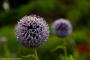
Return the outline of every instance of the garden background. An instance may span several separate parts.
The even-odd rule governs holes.
[[[17,22],[21,18],[26,15],[28,15],[35,14],[45,18],[45,19],[49,25],[50,28],[51,26],[51,25],[56,19],[63,18],[67,19],[71,22],[73,27],[73,31],[71,35],[67,38],[66,37],[67,43],[67,60],[90,60],[90,0],[0,0],[0,60],[3,60],[7,58],[21,58],[23,60],[34,60],[33,57],[28,56],[28,55],[33,54],[33,50],[29,48],[27,48],[23,46],[17,40],[15,34],[15,26]],[[37,49],[38,53],[39,60],[65,60],[64,57],[64,49],[63,44],[61,38],[58,37],[54,35],[53,36],[51,32],[50,33],[48,41],[41,46]]]

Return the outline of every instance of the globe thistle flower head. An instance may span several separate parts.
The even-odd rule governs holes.
[[[55,21],[54,22],[52,25],[52,33],[56,35],[61,37],[65,37],[71,33],[72,31],[72,26],[70,22],[67,20],[62,18],[60,19],[59,19]]]
[[[17,24],[15,28],[16,30],[16,35],[18,39],[23,45],[27,47],[31,47],[31,48],[40,46],[43,42],[47,41],[49,33],[49,29],[47,24],[45,20],[41,17],[35,15],[31,15],[29,16],[25,16],[21,19],[20,20]]]

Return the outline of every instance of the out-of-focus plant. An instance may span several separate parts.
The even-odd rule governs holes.
[[[51,29],[52,27],[52,33],[59,37],[61,37],[61,38],[64,42],[63,41],[64,46],[63,47],[65,55],[65,60],[67,60],[67,49],[66,45],[67,47],[67,42],[65,38],[66,37],[67,37],[71,34],[72,30],[72,26],[70,22],[68,20],[64,19],[59,19],[57,20],[53,23]]]

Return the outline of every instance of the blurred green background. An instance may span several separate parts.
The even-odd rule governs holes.
[[[90,0],[0,0],[0,60],[6,60],[1,58],[22,58],[22,60],[34,60],[33,57],[25,57],[32,54],[33,54],[33,50],[29,48],[27,48],[23,46],[17,40],[15,34],[15,26],[17,22],[21,18],[26,15],[35,14],[44,17],[50,27],[52,23],[55,19],[62,18],[69,19],[73,26],[73,31],[71,35],[67,38],[64,39],[67,41],[66,47],[67,45],[67,60],[90,60]],[[41,46],[37,49],[38,53],[39,60],[65,60],[64,52],[64,48],[62,39],[50,33],[50,35],[48,41]]]

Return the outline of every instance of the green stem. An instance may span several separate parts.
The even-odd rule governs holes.
[[[33,57],[35,60],[39,60],[38,57],[37,53],[37,49],[35,48],[33,48],[34,54],[31,55],[23,56],[23,58]]]
[[[37,49],[35,47],[34,49],[35,59],[38,60],[39,60],[38,57],[37,53]]]
[[[67,49],[66,44],[66,40],[64,38],[64,50],[65,60],[67,60]]]

